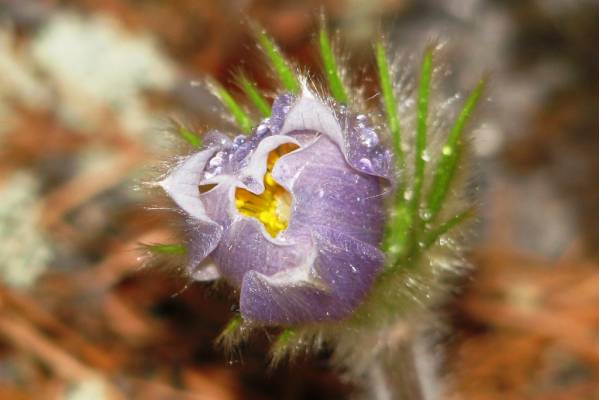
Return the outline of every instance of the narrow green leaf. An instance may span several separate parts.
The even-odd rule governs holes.
[[[271,347],[270,352],[270,366],[273,367],[277,366],[285,357],[293,357],[293,353],[297,352],[297,347],[293,345],[297,344],[297,339],[298,335],[297,331],[291,328],[287,328],[282,331],[274,341]]]
[[[342,104],[348,104],[348,97],[347,92],[343,84],[335,57],[330,41],[328,32],[323,22],[322,26],[319,33],[319,42],[320,54],[324,65],[327,81],[333,97]]]
[[[388,61],[385,49],[382,42],[377,42],[375,50],[380,86],[382,91],[384,107],[386,113],[387,121],[392,138],[396,157],[400,168],[404,167],[405,158],[402,147],[401,131],[398,113],[397,100],[395,95]]]
[[[242,325],[243,323],[243,319],[240,314],[236,314],[227,324],[219,336],[220,337],[224,337],[232,335],[238,331]],[[217,341],[219,340],[218,338]]]
[[[294,329],[286,328],[279,335],[276,339],[273,344],[272,351],[274,353],[282,351],[288,346],[297,335],[297,333]]]
[[[455,227],[473,215],[473,210],[474,209],[470,208],[454,216],[437,227],[437,228],[430,231],[426,232],[422,241],[420,251],[424,251],[437,241],[439,238],[447,233]]]
[[[257,38],[260,45],[264,51],[280,81],[286,89],[293,93],[299,93],[301,89],[300,84],[295,74],[292,70],[289,63],[282,54],[277,46],[271,38],[267,35],[265,31],[261,29],[257,29]]]
[[[266,117],[270,116],[271,112],[271,107],[267,101],[262,95],[259,91],[254,83],[249,80],[245,74],[241,73],[237,77],[236,79],[240,87],[254,106],[258,109],[262,116]]]
[[[412,224],[412,215],[405,202],[401,202],[396,205],[386,226],[385,238],[383,242],[383,248],[388,257],[388,262],[389,268],[394,268],[402,258],[408,255],[410,248],[410,244],[411,238],[410,231]]]
[[[144,244],[143,246],[147,249],[152,253],[158,255],[182,255],[187,253],[187,249],[185,245],[179,244]]]
[[[200,136],[199,136],[194,132],[185,127],[185,126],[181,125],[177,126],[177,133],[186,141],[192,146],[195,148],[199,148],[202,144],[202,140]]]
[[[227,90],[216,82],[209,83],[212,85],[216,94],[224,105],[228,108],[235,120],[237,124],[241,129],[244,133],[249,134],[251,131],[254,124],[250,118]]]
[[[224,348],[226,352],[230,353],[234,351],[235,347],[241,343],[247,336],[248,330],[244,329],[243,322],[243,318],[238,314],[234,315],[219,335],[216,340],[216,344]]]
[[[465,104],[449,134],[446,142],[442,149],[442,153],[437,165],[427,203],[427,219],[432,220],[437,216],[447,195],[449,187],[456,170],[459,161],[461,149],[461,138],[466,124],[470,118],[477,103],[484,89],[485,81],[483,78],[469,96]]]
[[[427,141],[427,133],[430,90],[431,77],[432,73],[432,60],[433,56],[432,49],[428,49],[424,55],[421,71],[418,96],[417,117],[417,126],[415,152],[414,178],[411,202],[414,220],[420,217],[417,214],[419,210],[426,161],[425,156]]]

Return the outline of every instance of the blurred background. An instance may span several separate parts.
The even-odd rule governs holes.
[[[268,334],[259,335],[229,358],[213,342],[232,314],[232,302],[225,290],[187,283],[166,268],[142,268],[138,243],[176,242],[177,231],[168,212],[146,209],[161,204],[153,192],[137,188],[159,163],[182,149],[165,131],[170,117],[202,131],[218,123],[218,104],[203,87],[191,83],[210,74],[229,85],[231,73],[242,67],[265,88],[271,87],[253,43],[247,21],[259,21],[276,39],[290,57],[317,73],[319,66],[313,44],[320,9],[326,11],[331,28],[340,30],[349,65],[367,75],[373,69],[372,42],[383,30],[393,47],[408,56],[418,55],[424,42],[433,36],[448,42],[447,62],[453,71],[447,87],[464,91],[473,86],[485,69],[493,73],[489,98],[474,133],[481,221],[476,228],[470,257],[476,269],[443,313],[452,329],[446,340],[447,399],[599,399],[599,6],[595,0],[389,0],[261,1],[245,0],[0,0],[0,399],[93,399],[344,399],[353,389],[327,368],[327,352],[267,371]]]

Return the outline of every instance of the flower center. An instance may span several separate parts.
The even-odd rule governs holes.
[[[265,189],[262,194],[257,195],[243,188],[236,188],[235,195],[235,204],[239,212],[244,215],[257,219],[263,224],[267,232],[273,237],[288,227],[289,218],[291,213],[291,195],[272,178],[272,171],[276,162],[284,155],[298,148],[296,144],[288,143],[280,146],[269,153],[267,160],[267,170],[264,176],[264,183]]]

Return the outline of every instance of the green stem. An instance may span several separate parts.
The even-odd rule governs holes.
[[[213,87],[216,94],[224,105],[228,108],[240,129],[246,134],[250,133],[254,124],[250,117],[249,117],[238,103],[234,99],[230,93],[223,87],[217,83],[213,81],[210,85]]]
[[[342,104],[348,104],[348,96],[340,75],[339,70],[330,41],[328,32],[323,23],[319,33],[319,43],[320,53],[324,66],[327,81],[333,97]]]
[[[263,117],[268,117],[271,113],[271,107],[267,101],[262,95],[259,91],[254,83],[249,80],[245,74],[241,73],[237,77],[236,79],[239,85],[242,90],[246,95],[252,104],[256,107]]]
[[[286,89],[293,93],[299,93],[301,89],[301,86],[295,74],[290,67],[289,63],[282,54],[278,47],[271,38],[267,35],[263,29],[258,28],[256,31],[257,39],[265,54],[271,63],[274,70],[278,78]]]
[[[468,122],[479,99],[484,89],[485,84],[485,80],[481,80],[469,96],[464,106],[448,136],[447,140],[442,149],[441,156],[437,164],[427,203],[427,220],[432,221],[439,213],[448,193],[448,190],[452,181],[460,159],[461,139],[466,123]]]
[[[378,42],[375,48],[377,67],[385,112],[390,133],[393,141],[394,149],[399,169],[403,170],[405,158],[402,146],[401,131],[398,113],[397,101],[393,87],[389,65],[385,49],[382,42]]]

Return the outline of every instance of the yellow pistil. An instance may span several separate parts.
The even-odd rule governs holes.
[[[265,188],[264,192],[258,195],[241,188],[237,188],[235,194],[235,205],[241,214],[257,219],[263,224],[267,232],[273,237],[287,228],[291,211],[291,196],[285,189],[276,182],[272,176],[272,171],[277,160],[284,155],[296,149],[298,146],[294,144],[284,144],[269,153],[267,160],[267,170],[264,176],[264,184]]]

